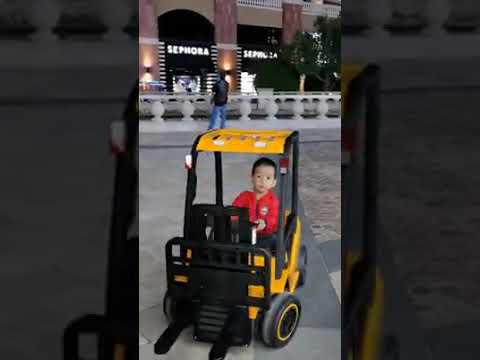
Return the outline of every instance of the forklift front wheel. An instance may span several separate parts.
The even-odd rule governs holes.
[[[166,318],[169,323],[172,322],[175,316],[175,311],[176,305],[175,307],[175,302],[172,298],[167,291],[164,296],[163,303],[163,311]]]
[[[265,344],[270,347],[279,348],[286,346],[294,335],[300,319],[301,313],[301,305],[297,297],[289,293],[283,293],[276,296],[273,300],[270,308],[265,314],[263,318],[262,329],[262,338]]]

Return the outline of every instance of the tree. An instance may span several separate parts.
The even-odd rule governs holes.
[[[325,90],[331,90],[333,84],[338,78],[341,71],[341,18],[317,17],[315,24],[316,31],[317,29],[320,51],[319,56],[319,60],[322,65],[321,75],[324,80]]]
[[[277,91],[297,91],[297,74],[285,62],[269,62],[261,64],[256,67],[255,88],[273,88]]]
[[[299,91],[303,92],[306,77],[311,77],[323,83],[323,90],[331,90],[335,80],[340,72],[341,63],[340,59],[341,27],[340,19],[336,18],[318,17],[315,23],[316,33],[298,32],[295,37],[292,43],[283,47],[282,52],[282,60],[294,68],[299,76]]]

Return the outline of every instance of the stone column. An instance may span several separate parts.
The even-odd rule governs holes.
[[[37,30],[32,21],[31,3],[30,0],[0,0],[0,34],[9,36],[13,38],[24,38],[29,36]]]
[[[154,4],[154,0],[140,0],[139,3],[139,78],[147,81],[158,80],[159,76],[158,63],[158,27]],[[150,68],[150,73],[147,73],[147,68]]]
[[[282,6],[283,10],[283,14],[282,21],[283,19],[282,40],[282,44],[290,44],[294,39],[297,32],[302,31],[302,14],[303,10],[302,1],[296,0],[283,0]]]
[[[426,32],[429,36],[438,37],[446,34],[445,27],[450,10],[450,0],[427,0],[426,9],[425,13],[428,26]]]
[[[368,11],[370,3],[366,1],[350,0],[342,0],[342,32],[351,33],[360,33],[370,27],[369,22]]]
[[[30,0],[31,5],[32,19],[33,23],[37,29],[33,37],[35,40],[52,42],[57,40],[57,36],[53,32],[53,30],[58,21],[61,9],[61,4],[59,0]]]
[[[60,6],[61,10],[59,18],[53,31],[61,38],[80,37],[85,37],[93,38],[100,37],[109,30],[103,21],[101,15],[101,9],[98,0],[60,0]]]
[[[366,1],[368,8],[368,16],[367,14],[368,23],[369,35],[376,38],[381,38],[388,37],[389,33],[385,28],[389,21],[392,14],[391,3],[387,1],[369,0]],[[362,3],[366,3],[363,0]]]
[[[450,6],[450,10],[448,18],[445,24],[446,28],[451,31],[474,31],[480,27],[480,2],[477,0],[449,0]]]
[[[392,13],[391,18],[386,27],[393,33],[421,32],[428,25],[427,14],[427,10],[428,0],[391,0]]]
[[[124,28],[126,24],[127,24],[132,13],[131,14],[132,0],[102,0],[101,3],[101,8],[102,18],[105,22],[109,30],[105,37],[109,40],[125,40],[129,36],[124,32]],[[135,6],[138,8],[138,5]]]
[[[215,42],[216,42],[218,51],[217,56],[217,69],[227,71],[227,78],[226,78],[230,85],[230,90],[233,91],[237,89],[237,65],[236,61],[237,43],[237,27],[238,19],[237,0],[215,0],[214,8]]]
[[[137,0],[129,0],[130,6],[130,15],[128,21],[123,28],[123,31],[133,38],[132,39],[136,40],[138,39],[139,31],[139,1]]]

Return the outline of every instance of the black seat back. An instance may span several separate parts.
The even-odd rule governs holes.
[[[210,240],[217,242],[228,243],[234,243],[234,238],[232,235],[232,225],[231,216],[238,216],[239,242],[244,243],[251,243],[251,234],[249,222],[248,209],[230,206],[224,207],[220,205],[206,204],[194,204],[192,208],[191,222],[189,228],[189,240],[197,240],[203,242]],[[206,233],[209,228],[211,229],[209,234]]]

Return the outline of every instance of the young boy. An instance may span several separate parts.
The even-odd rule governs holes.
[[[257,224],[257,235],[265,241],[272,242],[272,237],[277,230],[278,223],[279,201],[277,197],[272,190],[276,184],[277,169],[275,162],[268,158],[262,157],[255,161],[252,168],[251,177],[253,191],[243,191],[233,202],[233,206],[248,208],[249,214],[250,222]]]

